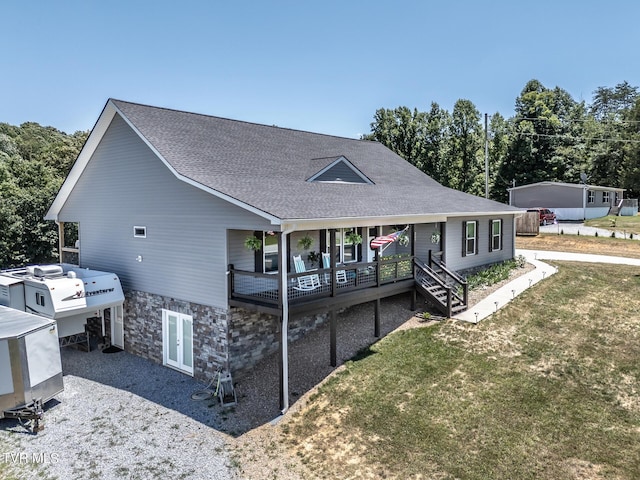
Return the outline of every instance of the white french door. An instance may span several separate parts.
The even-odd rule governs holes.
[[[124,334],[123,313],[123,309],[122,304],[118,306],[112,307],[110,309],[111,337],[111,344],[117,347],[124,349]]]
[[[175,368],[189,374],[193,375],[193,321],[192,316],[162,309],[163,323],[163,360],[164,364]]]

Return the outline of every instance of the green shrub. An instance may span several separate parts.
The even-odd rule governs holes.
[[[485,269],[467,277],[467,281],[469,289],[479,288],[479,287],[492,285],[508,278],[511,271],[519,266],[522,261],[522,267],[526,261],[523,256],[522,260],[515,259],[492,265]]]

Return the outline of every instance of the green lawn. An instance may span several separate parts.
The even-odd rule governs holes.
[[[593,219],[585,220],[585,225],[613,230],[622,231],[636,235],[640,234],[640,215],[632,216],[610,216],[612,215]]]
[[[637,267],[559,263],[559,273],[528,290],[497,314],[478,325],[447,322],[390,335],[347,364],[345,369],[327,382],[312,399],[309,405],[285,426],[286,439],[313,473],[321,478],[556,479],[591,478],[640,479],[640,361],[640,276]]]

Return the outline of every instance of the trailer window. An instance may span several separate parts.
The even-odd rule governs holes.
[[[37,292],[35,293],[36,299],[36,304],[40,306],[45,306],[45,296],[40,293],[41,292]]]

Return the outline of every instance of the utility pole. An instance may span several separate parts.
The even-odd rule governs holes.
[[[485,198],[489,198],[489,166],[488,145],[488,115],[489,114],[485,113]]]

